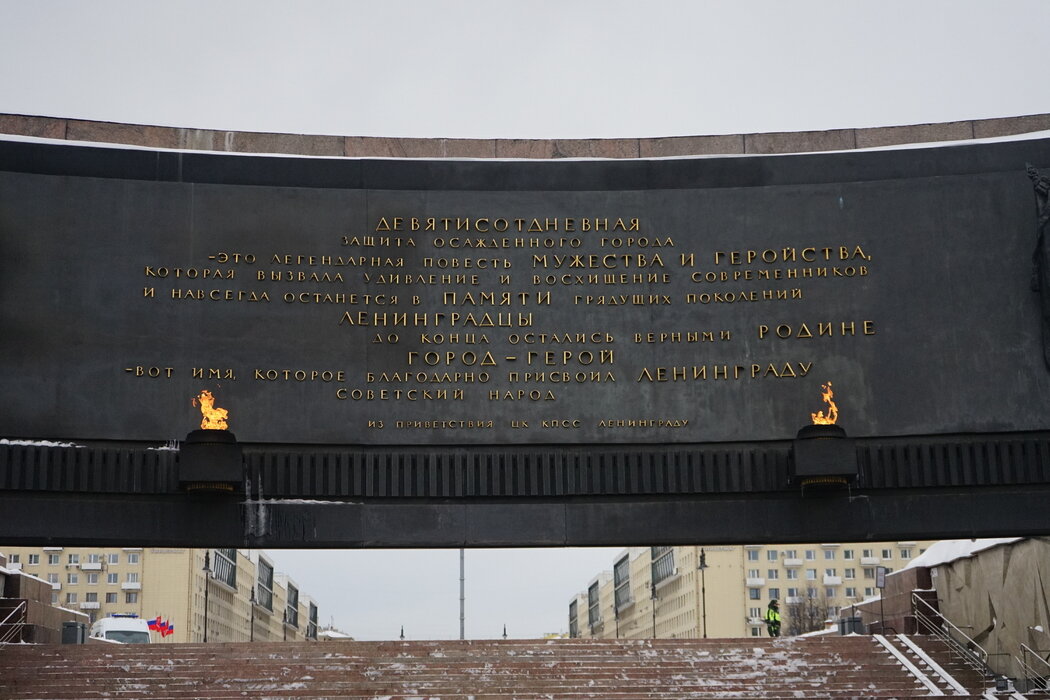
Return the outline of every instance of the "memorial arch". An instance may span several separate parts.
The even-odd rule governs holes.
[[[237,134],[29,118],[0,115],[0,221],[0,378],[9,401],[0,421],[0,541],[120,544],[132,533],[144,545],[299,547],[574,545],[847,541],[1046,533],[1050,483],[1050,385],[1045,182],[1050,169],[1050,138],[993,138],[1050,128],[1048,115],[877,130],[579,142],[427,141]],[[217,143],[271,154],[210,152]],[[868,149],[910,141],[925,143],[901,149]],[[812,426],[835,411],[837,426]]]

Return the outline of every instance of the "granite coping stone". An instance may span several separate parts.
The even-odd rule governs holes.
[[[502,159],[553,160],[569,158],[626,159],[721,155],[806,153],[858,149],[914,143],[929,143],[1011,136],[1050,129],[1050,114],[1040,114],[923,124],[790,132],[603,139],[531,139],[407,138],[251,132],[184,128],[62,118],[34,115],[0,114],[0,134],[181,150],[248,153],[266,153],[332,157],[412,159]]]

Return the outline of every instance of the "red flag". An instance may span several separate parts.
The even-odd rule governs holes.
[[[168,621],[166,624],[166,630],[163,634],[165,637],[174,633],[174,625]]]
[[[160,631],[160,618],[158,615],[157,617],[148,621],[148,628],[151,630]]]

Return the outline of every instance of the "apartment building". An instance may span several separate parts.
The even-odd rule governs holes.
[[[612,570],[598,573],[584,591],[575,595],[569,605],[569,635],[586,638],[656,638],[765,636],[766,632],[762,619],[769,600],[779,600],[783,619],[782,634],[797,634],[819,626],[826,617],[837,617],[840,609],[876,595],[878,567],[886,567],[887,573],[902,567],[921,553],[934,541],[904,541],[850,544],[834,543],[799,545],[783,545],[635,547],[624,551],[612,562]]]
[[[313,599],[302,593],[292,577],[275,571],[274,562],[262,551],[229,549],[57,547],[0,547],[8,558],[8,567],[22,570],[47,581],[52,587],[52,604],[88,614],[92,621],[113,614],[134,614],[145,619],[160,618],[173,627],[170,634],[153,633],[155,643],[194,642],[207,642],[304,640],[318,638],[318,608]]]

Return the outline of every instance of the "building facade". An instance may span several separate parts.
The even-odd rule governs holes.
[[[763,617],[769,600],[778,600],[783,621],[781,635],[791,635],[822,628],[826,619],[836,617],[840,609],[876,595],[878,566],[885,567],[888,572],[901,567],[925,550],[933,541],[905,541],[849,544],[761,545],[698,547],[688,546],[628,548],[616,558],[611,572],[602,572],[590,581],[585,591],[574,596],[569,605],[569,635],[586,638],[664,638],[765,636]]]
[[[79,611],[90,616],[91,621],[114,614],[133,614],[148,620],[158,618],[172,626],[170,634],[152,633],[155,643],[306,640],[317,638],[318,607],[312,598],[302,593],[292,577],[277,571],[265,553],[255,550],[170,548],[2,547],[9,565],[47,581],[52,586],[52,605]]]

